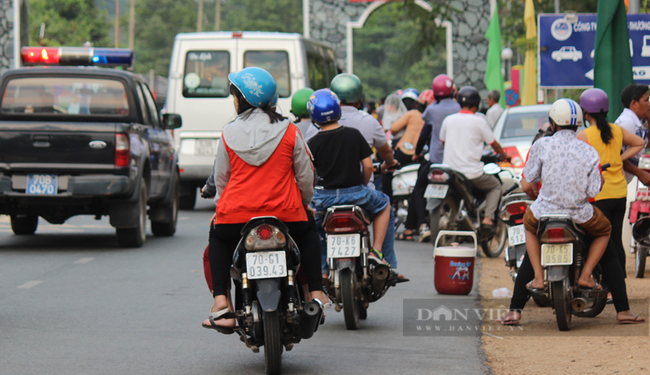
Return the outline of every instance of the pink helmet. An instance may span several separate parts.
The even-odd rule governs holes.
[[[419,102],[427,106],[433,102],[435,98],[433,90],[429,89],[428,90],[424,90],[420,95],[418,99]]]
[[[438,97],[448,96],[452,94],[454,90],[453,87],[453,83],[452,79],[445,74],[440,74],[434,78],[432,85],[432,89],[435,96]]]

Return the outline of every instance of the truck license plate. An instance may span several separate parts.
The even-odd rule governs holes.
[[[27,179],[26,192],[27,194],[42,195],[57,195],[57,175],[44,175],[30,174]]]
[[[250,252],[246,254],[247,272],[247,278],[251,279],[272,278],[283,277],[287,276],[286,256],[284,251],[270,251],[268,252]]]
[[[201,155],[212,155],[212,156],[216,155],[217,141],[216,139],[196,139],[196,154]]]
[[[449,185],[445,185],[429,184],[426,189],[425,192],[424,197],[427,198],[432,198],[443,199],[446,197],[449,187]]]
[[[327,235],[327,248],[328,258],[345,258],[358,257],[360,254],[360,234],[351,234],[347,235]]]
[[[523,244],[526,242],[525,231],[524,225],[516,225],[518,226],[513,226],[508,228],[508,232],[509,242],[511,246],[515,246],[518,245]]]
[[[548,244],[541,244],[542,264],[543,266],[560,265],[571,265],[573,262],[573,244],[569,243],[565,244],[556,244],[552,245]]]

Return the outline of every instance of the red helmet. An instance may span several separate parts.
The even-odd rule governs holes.
[[[454,91],[453,87],[453,83],[452,79],[445,74],[440,74],[434,78],[432,85],[432,89],[436,97],[442,97],[451,95]]]
[[[425,90],[420,94],[419,98],[419,102],[427,106],[433,102],[435,100],[433,90]]]

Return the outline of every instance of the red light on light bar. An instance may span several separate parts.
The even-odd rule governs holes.
[[[55,47],[24,47],[21,51],[21,56],[24,64],[58,64],[60,59],[59,48]]]
[[[233,32],[232,34],[232,38],[242,38],[243,34],[244,33],[240,31],[238,32]]]

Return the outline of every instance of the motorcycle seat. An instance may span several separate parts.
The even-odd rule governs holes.
[[[359,218],[361,218],[366,225],[370,225],[372,221],[370,213],[362,207],[355,205],[338,205],[336,206],[332,206],[327,209],[324,219],[324,222],[327,222],[331,216],[337,212],[346,211],[351,211],[356,213]]]

